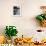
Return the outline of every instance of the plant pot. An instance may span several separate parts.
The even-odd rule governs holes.
[[[46,27],[46,20],[42,20],[44,21],[41,21],[41,25],[42,27]]]

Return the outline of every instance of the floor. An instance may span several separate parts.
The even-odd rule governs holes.
[[[17,46],[46,46],[46,44],[42,45],[37,45],[29,44],[31,45],[27,44],[22,44],[24,45],[14,45]]]

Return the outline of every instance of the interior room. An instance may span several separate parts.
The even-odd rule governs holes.
[[[1,46],[3,44],[11,44],[11,46],[12,46],[13,43],[13,46],[46,46],[46,0],[0,0],[0,42]]]

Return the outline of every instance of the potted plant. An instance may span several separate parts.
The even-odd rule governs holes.
[[[38,20],[39,20],[39,21],[41,25],[41,26],[46,27],[46,14],[43,14],[39,15],[35,18]]]
[[[46,27],[46,6],[42,6],[40,7],[42,10],[42,14],[36,16],[36,19],[39,20],[40,24],[42,27]]]
[[[18,31],[17,30],[15,26],[6,26],[5,33],[8,38],[8,39],[10,39],[8,40],[9,43],[11,41],[12,36],[17,36]],[[10,40],[10,41],[9,40]]]

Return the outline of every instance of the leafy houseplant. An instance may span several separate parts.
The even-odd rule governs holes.
[[[36,16],[36,19],[40,21],[46,20],[46,14],[43,14]]]
[[[39,20],[39,21],[43,27],[46,27],[46,14],[43,14],[36,16],[36,19]]]
[[[6,27],[5,31],[6,29],[5,33],[8,38],[11,39],[12,36],[16,36],[18,32],[15,26],[6,26]]]

